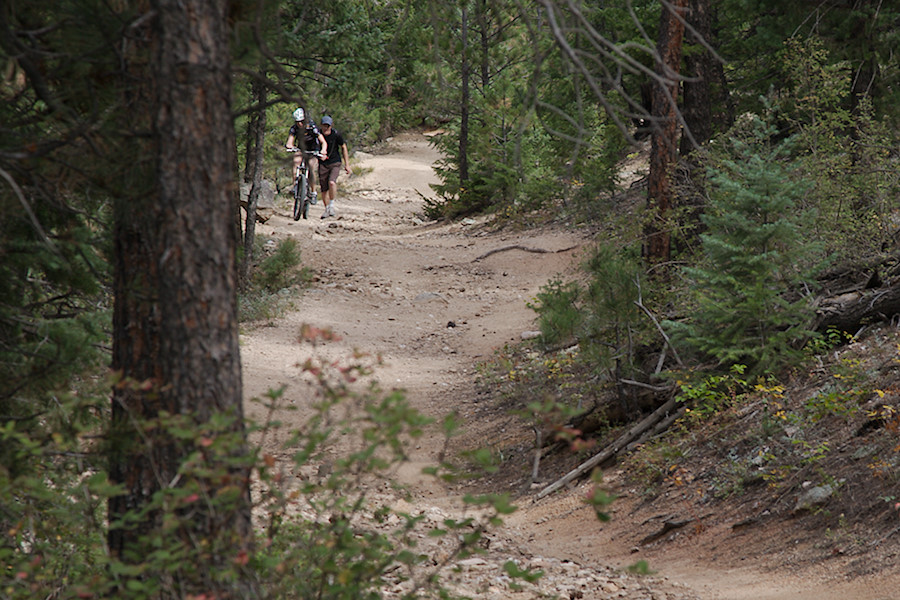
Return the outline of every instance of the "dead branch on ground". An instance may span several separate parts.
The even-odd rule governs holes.
[[[557,250],[549,250],[541,248],[533,248],[517,244],[491,250],[475,258],[472,262],[477,262],[497,253],[513,250],[520,250],[533,253],[561,253],[573,250],[580,246],[577,245]]]
[[[596,467],[617,456],[636,440],[643,440],[650,436],[643,435],[663,420],[667,420],[671,413],[675,411],[677,400],[674,396],[669,400],[627,431],[602,451],[580,465],[555,482],[541,490],[534,499],[538,500],[560,489],[576,479],[586,474]]]

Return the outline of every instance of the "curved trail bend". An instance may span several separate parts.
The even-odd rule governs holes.
[[[309,220],[294,222],[280,196],[278,214],[257,228],[257,236],[294,237],[299,243],[304,262],[315,271],[316,280],[288,314],[267,325],[256,325],[241,333],[245,398],[260,397],[268,390],[286,385],[285,399],[301,409],[284,417],[301,420],[310,389],[299,365],[313,352],[328,359],[346,356],[354,349],[383,356],[385,365],[376,372],[383,389],[404,388],[411,404],[426,415],[438,418],[453,410],[471,421],[477,399],[474,391],[475,365],[505,343],[520,341],[522,332],[532,329],[534,313],[525,305],[551,277],[573,270],[589,241],[581,231],[562,227],[498,233],[485,228],[481,219],[441,224],[420,221],[424,196],[434,196],[428,184],[437,181],[430,167],[438,157],[423,135],[407,134],[392,140],[390,153],[354,160],[355,176],[339,180],[338,218],[321,220],[322,205],[312,206]],[[644,556],[631,553],[640,537],[634,510],[640,498],[627,494],[613,505],[613,523],[600,524],[579,498],[586,488],[579,486],[534,503],[526,497],[491,543],[487,556],[463,564],[457,577],[459,590],[477,599],[533,599],[542,591],[563,598],[645,600],[891,600],[900,599],[900,578],[844,582],[830,576],[827,564],[813,574],[770,570],[763,560],[750,565],[734,550],[716,549],[715,532]],[[412,485],[417,505],[407,511],[451,511],[459,491],[424,483],[416,475],[423,464],[434,464],[444,442],[437,432],[420,440],[400,477]],[[547,573],[539,587],[514,592],[506,587],[499,566],[510,558]],[[298,341],[302,324],[332,329],[342,340],[316,346]],[[500,414],[495,422],[468,422],[472,438],[493,439],[512,421]],[[643,557],[657,575],[639,578],[621,571]],[[248,404],[247,414],[260,419],[256,405]],[[615,473],[607,473],[607,480],[615,484]]]

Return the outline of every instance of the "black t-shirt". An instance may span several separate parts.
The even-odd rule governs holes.
[[[340,148],[345,142],[341,134],[332,127],[330,133],[326,135],[323,134],[327,145],[327,158],[321,162],[326,165],[338,164],[342,162],[342,156]]]
[[[294,136],[295,143],[301,148],[307,151],[312,151],[317,152],[321,149],[318,137],[320,132],[314,123],[310,122],[303,130],[303,135],[300,135],[300,128],[296,123],[291,126],[289,134]]]

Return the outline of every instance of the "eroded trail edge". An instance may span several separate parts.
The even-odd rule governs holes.
[[[573,271],[589,241],[586,232],[566,224],[520,231],[494,230],[482,218],[435,224],[422,219],[424,197],[434,196],[429,184],[437,181],[430,166],[439,158],[424,136],[410,133],[392,140],[386,154],[359,154],[353,159],[354,177],[340,179],[335,219],[320,219],[321,205],[312,207],[309,220],[292,221],[286,197],[277,197],[274,217],[257,227],[257,235],[272,239],[291,237],[298,241],[305,264],[315,272],[315,281],[287,314],[271,322],[247,326],[241,335],[244,393],[248,400],[285,385],[284,400],[297,410],[278,416],[289,423],[305,421],[313,392],[311,379],[300,367],[313,354],[323,360],[337,360],[355,351],[384,357],[376,375],[383,389],[402,388],[413,407],[437,420],[453,410],[465,421],[468,435],[487,444],[501,442],[513,420],[504,414],[485,421],[475,390],[476,366],[505,344],[520,341],[524,332],[534,328],[534,313],[525,305],[549,279]],[[625,571],[645,554],[634,552],[640,496],[625,489],[613,508],[613,523],[600,524],[582,498],[589,483],[578,482],[534,503],[532,495],[519,500],[520,509],[485,544],[485,554],[455,564],[454,587],[458,593],[481,599],[535,599],[542,597],[642,600],[744,599],[803,599],[892,598],[891,581],[860,584],[830,580],[824,572],[798,575],[765,571],[759,563],[746,569],[733,560],[716,560],[715,538],[699,536],[671,550],[646,554],[655,576],[636,576]],[[419,475],[422,466],[434,464],[445,445],[438,431],[423,437],[412,451],[410,463],[397,476],[413,490],[413,505],[401,504],[400,509],[421,514],[436,525],[459,509],[461,489],[437,484]],[[546,574],[537,584],[515,590],[501,567],[508,559]],[[300,336],[304,324],[335,331],[341,340],[313,345]],[[289,458],[274,439],[264,450],[279,458]],[[247,414],[262,419],[258,405],[247,401]],[[438,558],[444,550],[437,543],[430,550]],[[616,472],[605,474],[610,485],[616,485]],[[386,588],[387,598],[403,590]]]

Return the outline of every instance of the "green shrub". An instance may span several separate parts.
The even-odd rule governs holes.
[[[304,284],[312,278],[308,268],[301,267],[301,253],[296,241],[290,237],[281,240],[272,254],[264,258],[258,265],[254,266],[251,276],[251,285],[244,287],[240,292],[238,302],[239,322],[248,322],[273,319],[285,313],[291,306],[298,293],[297,286]],[[256,253],[262,254],[262,244],[260,243]]]
[[[51,597],[181,598],[180,586],[197,589],[198,582],[213,581],[243,597],[322,600],[380,598],[384,586],[403,589],[404,597],[454,597],[441,583],[450,562],[477,552],[484,533],[515,509],[501,494],[465,498],[457,516],[435,519],[426,514],[392,508],[403,493],[391,477],[408,458],[408,449],[432,422],[410,406],[401,391],[383,392],[369,378],[379,361],[355,354],[350,362],[309,360],[303,370],[317,380],[312,416],[294,429],[288,429],[275,418],[292,407],[279,389],[258,400],[267,415],[261,423],[247,423],[254,438],[278,449],[277,457],[258,447],[246,454],[243,436],[233,430],[233,416],[219,414],[198,425],[192,415],[166,415],[135,425],[154,430],[195,448],[180,464],[178,477],[155,494],[149,503],[106,525],[106,501],[122,491],[109,483],[102,449],[107,412],[100,409],[103,395],[93,397],[94,421],[81,434],[32,437],[12,420],[0,427],[0,448],[18,447],[14,459],[31,467],[18,474],[0,468],[0,524],[5,532],[0,545],[0,588],[4,599],[17,600]],[[213,515],[225,524],[253,485],[255,544],[233,538],[228,531],[216,532],[215,539],[196,539],[190,522],[199,515]],[[110,555],[105,540],[109,530],[132,526],[141,523],[143,553],[124,561]],[[424,475],[452,479],[454,468],[447,463],[424,469]],[[424,544],[438,544],[444,560],[434,564]],[[86,401],[69,398],[65,403],[71,412],[85,408]],[[233,477],[250,464],[254,470],[251,480]],[[148,525],[143,518],[149,509],[161,517]],[[450,435],[456,425],[449,419],[443,429]],[[524,571],[515,575],[528,579],[536,574]]]
[[[679,389],[678,400],[689,406],[687,410],[689,418],[696,420],[701,420],[712,416],[731,405],[748,390],[748,382],[744,377],[745,365],[736,364],[731,366],[728,374],[704,376],[695,382],[678,380],[677,384]]]
[[[597,371],[618,368],[621,375],[630,377],[637,368],[637,348],[646,335],[647,323],[636,304],[640,296],[640,269],[626,252],[618,252],[606,245],[598,245],[582,266],[587,278],[586,283],[564,282],[558,277],[542,287],[534,303],[529,306],[538,313],[537,322],[542,334],[541,340],[547,347],[568,341],[580,344],[582,357]]]
[[[785,79],[791,87],[791,93],[778,98],[779,117],[797,136],[796,167],[811,185],[798,206],[815,211],[815,225],[829,251],[841,259],[849,260],[880,253],[886,244],[892,244],[896,228],[893,218],[900,189],[900,175],[895,164],[896,134],[889,125],[875,116],[870,95],[861,95],[852,111],[850,98],[855,68],[848,61],[834,62],[830,57],[824,41],[816,36],[788,39],[780,58]]]
[[[260,321],[267,321],[278,318],[284,314],[293,306],[298,294],[296,288],[287,288],[272,292],[264,288],[253,287],[240,292],[238,306],[238,316],[241,323]]]
[[[296,269],[302,263],[300,250],[296,241],[289,237],[280,240],[274,252],[262,260],[254,272],[253,278],[255,284],[269,291],[277,291],[288,287],[302,280],[302,274]]]
[[[548,346],[553,346],[566,341],[574,341],[580,332],[584,319],[579,303],[583,291],[575,282],[564,282],[558,278],[554,278],[544,285],[538,293],[534,302],[527,305],[539,314],[537,321],[541,334],[543,343]]]

